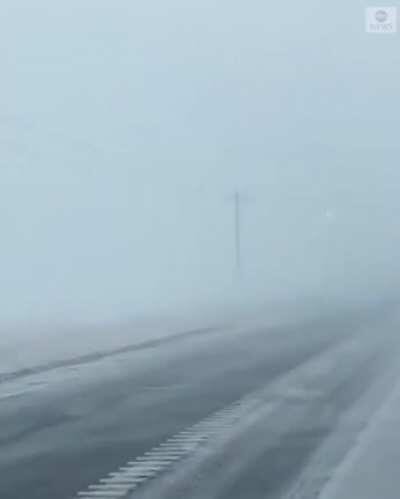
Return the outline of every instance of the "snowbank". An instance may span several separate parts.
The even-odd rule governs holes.
[[[320,496],[321,499],[398,499],[400,486],[399,466],[400,460],[400,380],[391,395],[366,428],[360,435],[358,442],[338,468]]]

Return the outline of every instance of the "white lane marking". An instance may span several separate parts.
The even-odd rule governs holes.
[[[180,452],[171,452],[167,450],[163,451],[160,450],[159,452],[155,453],[156,452],[147,453],[143,456],[139,456],[136,460],[137,461],[149,461],[155,458],[160,459],[166,460],[171,459],[175,459],[180,456]],[[129,464],[133,464],[135,462],[130,460]]]
[[[324,353],[303,364],[278,380],[272,386],[268,383],[263,388],[245,396],[237,401],[161,443],[157,446],[134,460],[128,462],[117,471],[100,480],[97,484],[91,486],[85,491],[80,491],[77,496],[80,499],[100,498],[105,499],[126,499],[141,484],[169,469],[176,463],[191,455],[203,445],[210,441],[214,443],[215,437],[222,437],[238,427],[239,423],[267,405],[269,413],[277,408],[285,399],[285,395],[291,388],[303,385],[307,378],[313,380],[337,367],[339,361],[343,355],[357,347],[352,340]],[[311,390],[308,397],[315,397],[315,393]]]
[[[117,471],[100,480],[97,484],[90,485],[87,490],[78,493],[79,499],[104,498],[121,499],[127,497],[138,485],[159,474],[197,449],[212,438],[218,433],[231,429],[248,411],[265,402],[259,397],[250,398],[246,395],[246,403],[240,403],[236,402],[229,407],[219,411],[201,421],[169,438],[142,456],[128,462]]]
[[[92,498],[99,499],[114,499],[115,497],[120,498],[125,496],[128,494],[121,495],[117,495],[113,492],[109,492],[105,493],[101,492],[96,492],[92,491],[94,492],[85,493],[84,495],[79,496],[79,499],[94,499]]]
[[[109,491],[110,490],[118,492],[121,491],[125,492],[126,490],[126,485],[125,485],[121,483],[111,483],[109,487]],[[89,488],[90,490],[101,491],[103,490],[103,486],[102,484],[99,484],[95,485],[90,485]]]

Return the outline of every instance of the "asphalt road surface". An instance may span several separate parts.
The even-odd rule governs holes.
[[[398,373],[396,363],[399,351],[397,336],[398,321],[386,310],[338,313],[294,324],[271,327],[261,325],[201,331],[154,343],[87,362],[73,362],[0,382],[0,499],[73,499],[78,497],[163,499],[308,498],[317,496],[327,478],[347,452],[359,432],[382,401]]]

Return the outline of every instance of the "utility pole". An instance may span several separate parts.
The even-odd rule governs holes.
[[[242,270],[241,240],[241,198],[240,193],[236,190],[234,197],[235,224],[235,246],[236,266],[236,270],[238,275],[240,275]]]

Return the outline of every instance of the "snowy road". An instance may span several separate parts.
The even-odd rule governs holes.
[[[245,328],[241,330],[213,330],[152,345],[148,348],[119,353],[88,363],[79,363],[27,376],[0,384],[0,499],[70,499],[79,497],[186,498],[316,498],[352,447],[368,421],[385,399],[400,373],[395,361],[400,350],[397,335],[398,321],[381,313],[358,313],[312,320],[293,326]]]

